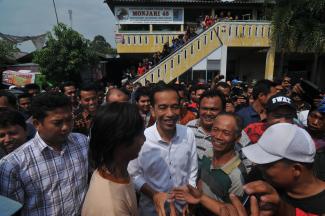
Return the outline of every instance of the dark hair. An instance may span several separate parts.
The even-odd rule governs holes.
[[[220,112],[217,117],[218,118],[220,116],[228,116],[234,118],[236,123],[237,128],[235,132],[237,136],[241,136],[241,133],[244,127],[244,125],[243,121],[241,117],[235,113],[227,112]]]
[[[31,100],[31,95],[27,93],[22,93],[24,94],[19,94],[17,98],[18,99],[18,103],[20,99],[23,98],[30,98]]]
[[[85,84],[81,86],[79,90],[79,94],[78,95],[80,96],[81,91],[95,91],[97,94],[97,87],[95,85],[91,84]]]
[[[47,112],[52,111],[58,108],[67,107],[73,108],[72,107],[71,102],[69,98],[65,95],[62,93],[53,92],[49,92],[47,93],[41,93],[41,94],[34,97],[32,103],[31,109],[33,118],[37,119],[39,121],[43,121],[46,116],[47,116]]]
[[[263,94],[265,95],[269,94],[272,86],[273,88],[275,85],[272,81],[265,79],[262,80],[259,80],[255,85],[253,88],[253,93],[252,91],[253,99],[256,100],[261,92]]]
[[[151,93],[150,100],[152,106],[154,106],[155,102],[155,98],[154,97],[156,93],[166,91],[172,91],[176,92],[176,93],[178,97],[178,103],[179,101],[179,96],[177,91],[174,87],[174,86],[170,84],[166,84],[165,82],[161,81],[158,82],[158,83],[154,85],[151,89]]]
[[[220,87],[224,88],[228,88],[231,89],[231,87],[228,83],[224,82],[218,82],[215,87],[216,88]]]
[[[146,96],[150,97],[150,90],[146,87],[139,87],[135,92],[135,101],[136,101],[138,102],[142,96]]]
[[[127,103],[112,102],[114,103],[106,104],[101,106],[97,112],[92,125],[90,133],[89,152],[89,157],[96,169],[104,166],[108,168],[112,165],[114,159],[113,156],[115,148],[119,145],[124,144],[127,146],[131,145],[133,141],[136,136],[143,132],[144,128],[144,123],[143,119],[140,115],[139,111],[136,105]]]
[[[284,158],[279,161],[281,161],[289,165],[292,165],[297,163],[300,164],[306,168],[306,169],[311,170],[313,169],[314,163],[307,163],[295,161],[285,158]]]
[[[17,100],[15,95],[12,93],[6,90],[0,90],[0,97],[6,97],[8,102],[11,107],[16,108],[17,104]]]
[[[40,90],[40,87],[36,84],[33,83],[25,85],[25,87],[23,87],[27,90],[34,89]]]
[[[15,125],[20,125],[25,131],[27,128],[24,116],[19,112],[18,111],[6,108],[0,108],[0,128],[4,128]]]
[[[222,109],[225,110],[226,105],[226,101],[225,97],[223,93],[217,90],[208,90],[206,91],[201,95],[199,100],[199,104],[201,103],[202,99],[206,98],[219,97],[222,103]]]
[[[196,94],[196,91],[201,90],[208,90],[208,87],[206,85],[202,84],[197,84],[194,88]]]
[[[60,86],[60,89],[63,94],[65,91],[65,89],[64,88],[69,86],[73,86],[76,87],[75,83],[71,81],[65,81],[67,82],[63,82]]]

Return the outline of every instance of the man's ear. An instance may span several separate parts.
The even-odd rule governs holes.
[[[39,127],[41,123],[40,121],[34,118],[33,119],[33,124],[37,131],[38,131]]]
[[[155,119],[156,119],[155,112],[154,113],[154,108],[151,104],[150,107],[151,116]]]
[[[293,172],[294,178],[298,178],[300,177],[302,172],[304,168],[303,165],[302,165],[298,163],[297,163],[293,165],[293,170],[294,168]]]

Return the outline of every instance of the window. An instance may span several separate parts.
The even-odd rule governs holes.
[[[210,31],[210,40],[213,40],[213,31]],[[218,28],[217,27],[217,29],[218,29]]]
[[[187,50],[185,48],[184,53],[184,59],[188,58],[187,57]]]
[[[193,54],[193,45],[191,45],[191,52],[190,50],[192,56]]]
[[[205,34],[204,39],[204,45],[208,44],[207,43],[207,36]]]
[[[200,49],[200,40],[197,41],[197,47],[199,51]]]
[[[172,58],[171,63],[171,69],[173,69],[173,66],[174,62]]]
[[[180,64],[180,54],[178,54],[178,64]]]
[[[160,76],[160,69],[158,69],[158,79]]]

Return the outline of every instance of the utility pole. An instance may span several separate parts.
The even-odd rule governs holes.
[[[72,29],[72,11],[70,8],[68,11],[69,14],[70,26]]]
[[[56,0],[52,0],[53,2],[54,9],[56,17],[57,23],[58,26],[59,22],[56,8],[55,1]]]

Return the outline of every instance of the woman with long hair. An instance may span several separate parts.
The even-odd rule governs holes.
[[[82,216],[94,216],[103,215],[116,216],[130,216],[137,215],[137,207],[136,196],[134,188],[127,171],[127,167],[129,162],[137,157],[142,145],[145,140],[144,133],[144,123],[142,118],[136,105],[125,103],[111,103],[103,106],[99,109],[94,119],[90,134],[89,153],[90,160],[95,171],[92,176],[89,188],[83,205],[82,212]]]

